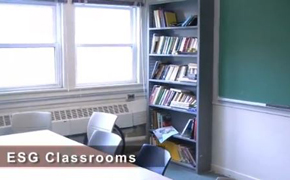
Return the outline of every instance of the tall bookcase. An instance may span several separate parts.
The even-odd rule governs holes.
[[[148,0],[146,4],[147,14],[147,35],[148,77],[147,85],[148,89],[149,123],[148,131],[150,132],[151,125],[153,120],[152,115],[153,111],[169,114],[171,117],[172,126],[180,132],[182,131],[189,119],[196,118],[196,139],[190,139],[181,137],[177,135],[168,140],[188,147],[194,149],[192,155],[196,162],[196,166],[194,167],[188,164],[179,162],[172,162],[192,169],[199,173],[210,170],[211,160],[212,107],[213,51],[213,24],[214,0]],[[159,105],[153,105],[150,101],[152,90],[157,85],[164,86],[168,88],[172,88],[184,90],[192,92],[196,97],[196,108],[188,110],[180,108],[174,108],[169,106]],[[195,53],[183,54],[185,53],[175,54],[169,53],[165,54],[151,53],[152,43],[152,39],[154,35],[162,36],[181,37],[196,37],[198,40],[198,51]],[[197,82],[186,82],[172,81],[157,79],[152,79],[151,74],[157,61],[167,64],[182,65],[187,65],[191,63],[197,64],[198,71],[197,76]],[[155,10],[159,10],[175,12],[177,17],[177,22],[183,22],[191,15],[198,15],[198,23],[194,26],[188,26],[182,27],[178,26],[168,27],[156,27],[154,13]]]

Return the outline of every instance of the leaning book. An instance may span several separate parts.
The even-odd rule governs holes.
[[[169,127],[165,127],[159,128],[153,131],[154,134],[159,142],[160,143],[162,143],[172,136],[178,134],[178,131],[172,126],[167,126]]]

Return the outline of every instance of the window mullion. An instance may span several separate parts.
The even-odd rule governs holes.
[[[75,8],[73,5],[69,4],[65,4],[64,6],[63,4],[63,53],[64,59],[63,61],[64,65],[63,69],[64,71],[63,76],[64,82],[64,86],[67,90],[74,89],[76,86],[76,58],[75,37],[75,15],[74,10],[75,12]]]
[[[63,25],[62,20],[63,19],[62,14],[62,8],[60,4],[58,4],[54,9],[54,16],[55,22],[53,23],[54,27],[54,35],[56,43],[55,50],[55,79],[57,84],[61,87],[65,86],[64,85],[63,74],[63,39],[62,34],[63,30],[62,25]]]

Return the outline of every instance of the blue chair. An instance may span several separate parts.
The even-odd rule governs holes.
[[[142,167],[162,175],[164,175],[164,174],[169,163],[171,159],[171,155],[170,154],[167,150],[157,146],[146,144],[144,144],[141,148],[138,155],[137,156],[135,164],[138,166]]]

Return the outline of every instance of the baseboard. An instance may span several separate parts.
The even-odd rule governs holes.
[[[242,173],[234,171],[230,169],[225,168],[217,165],[212,164],[211,167],[211,169],[214,173],[223,175],[228,177],[231,178],[238,180],[259,180],[259,179]]]

